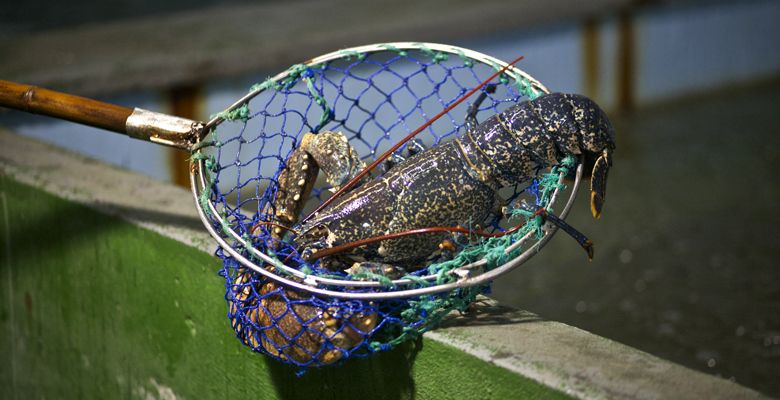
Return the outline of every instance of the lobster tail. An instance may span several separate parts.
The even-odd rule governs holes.
[[[552,93],[538,98],[532,101],[535,113],[543,123],[547,134],[551,134],[557,150],[561,155],[566,154],[583,155],[587,165],[593,165],[592,170],[588,171],[591,176],[591,190],[590,203],[592,215],[596,218],[600,217],[606,194],[606,184],[608,172],[612,164],[611,154],[615,146],[615,132],[605,112],[592,100],[582,95],[572,94]]]

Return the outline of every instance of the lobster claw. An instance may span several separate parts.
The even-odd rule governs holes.
[[[612,164],[611,153],[609,150],[604,150],[601,155],[596,161],[593,168],[591,176],[591,194],[590,198],[591,202],[591,210],[593,217],[597,219],[600,217],[605,199],[606,193],[606,187],[608,172]]]

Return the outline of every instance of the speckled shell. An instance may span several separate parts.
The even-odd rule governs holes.
[[[478,224],[488,217],[495,194],[494,189],[472,177],[468,166],[460,155],[455,142],[448,142],[430,149],[413,157],[398,165],[382,176],[348,193],[303,225],[300,230],[306,231],[316,226],[326,226],[333,235],[328,245],[333,246],[365,238],[422,227],[467,225],[471,221]],[[381,262],[405,262],[418,260],[432,253],[447,234],[438,233],[412,236],[404,238],[384,241]]]
[[[521,103],[487,119],[472,131],[420,153],[396,166],[382,176],[347,193],[300,227],[303,233],[319,226],[328,228],[327,246],[333,246],[366,238],[423,227],[481,224],[488,218],[496,200],[496,191],[502,187],[523,182],[533,177],[538,168],[555,164],[566,154],[580,154],[584,152],[600,152],[607,148],[614,148],[614,132],[603,111],[591,100],[583,96],[554,93]],[[372,261],[406,264],[421,260],[430,255],[448,235],[439,233],[419,235],[384,241],[381,248],[373,247],[356,251]],[[304,234],[297,240],[306,240]]]

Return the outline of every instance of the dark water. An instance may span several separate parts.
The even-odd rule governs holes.
[[[507,304],[533,311],[548,319],[562,321],[695,369],[730,379],[780,398],[780,240],[780,187],[777,176],[780,171],[780,80],[769,84],[660,105],[614,120],[619,136],[614,167],[611,172],[605,211],[600,221],[592,221],[587,206],[587,193],[581,192],[571,222],[596,242],[596,258],[591,264],[573,240],[561,234],[533,260],[494,284],[494,297]]]

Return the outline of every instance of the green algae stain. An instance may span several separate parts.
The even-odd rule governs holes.
[[[58,198],[0,175],[0,200],[5,211],[0,216],[0,351],[7,362],[0,363],[0,385],[5,396],[20,398],[133,398],[144,397],[193,399],[253,397],[274,399],[315,398],[346,400],[356,398],[387,399],[490,398],[559,398],[564,395],[442,344],[427,340],[404,344],[393,351],[365,359],[351,360],[340,366],[311,370],[298,378],[297,370],[249,351],[236,340],[226,317],[223,278],[218,276],[219,260],[198,250],[116,218]]]

